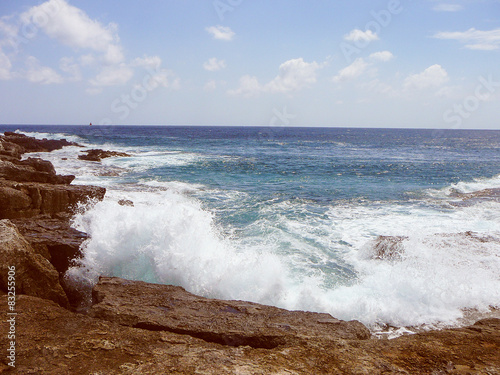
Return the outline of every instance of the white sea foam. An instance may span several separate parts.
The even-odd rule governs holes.
[[[216,217],[232,210],[245,209],[249,198],[244,192],[218,190],[202,185],[176,181],[164,181],[152,176],[128,185],[120,184],[119,177],[101,177],[105,170],[146,171],[154,167],[181,166],[200,161],[202,155],[144,149],[131,158],[107,158],[101,163],[90,163],[76,159],[77,148],[67,148],[40,156],[52,161],[59,173],[78,174],[77,182],[95,184],[109,188],[106,199],[75,218],[75,226],[91,235],[83,249],[84,254],[80,268],[71,269],[68,274],[75,279],[87,279],[94,283],[99,275],[120,276],[125,278],[179,285],[194,293],[212,297],[249,300],[287,308],[327,312],[338,318],[359,320],[375,329],[378,324],[390,324],[398,327],[426,325],[459,324],[466,309],[476,309],[479,313],[488,312],[490,307],[500,308],[500,243],[496,241],[482,241],[459,234],[469,231],[498,237],[500,225],[500,203],[480,202],[468,207],[443,208],[438,204],[417,202],[413,205],[387,202],[364,204],[345,202],[317,211],[311,202],[270,200],[264,203],[256,203],[259,218],[243,228],[236,230]],[[371,246],[378,235],[405,236],[403,258],[394,261],[373,259]],[[431,198],[447,199],[452,188],[464,193],[500,186],[500,175],[493,178],[455,184],[444,189],[429,191]],[[227,202],[210,211],[199,199]],[[134,207],[118,205],[120,198],[134,201]],[[136,152],[140,151],[109,146],[112,150]]]
[[[151,192],[113,191],[106,199],[75,219],[76,226],[92,236],[84,248],[83,268],[71,270],[73,277],[86,277],[95,281],[98,275],[111,275],[162,283],[180,285],[192,292],[212,297],[249,300],[288,308],[328,312],[341,319],[356,319],[373,327],[378,323],[399,326],[417,326],[423,324],[456,324],[463,315],[463,309],[471,307],[486,312],[490,306],[500,306],[500,242],[483,241],[452,234],[467,230],[490,230],[498,227],[500,204],[489,203],[463,208],[443,214],[416,208],[407,212],[393,206],[367,207],[355,206],[333,207],[327,218],[318,216],[312,223],[282,218],[268,224],[266,237],[260,243],[257,237],[224,239],[220,234],[222,229],[215,226],[213,214],[203,209],[198,201],[170,189]],[[383,261],[367,256],[367,245],[378,234],[409,236],[404,243],[404,255],[401,261]],[[319,250],[316,243],[330,243],[332,253],[343,258],[358,276],[348,283],[327,287],[327,275],[317,269],[316,265],[336,260],[327,252]],[[132,200],[135,207],[120,206],[117,201],[124,198]],[[436,233],[451,233],[441,237]]]

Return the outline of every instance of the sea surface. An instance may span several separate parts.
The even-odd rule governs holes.
[[[74,227],[92,235],[84,245],[81,266],[70,270],[67,276],[77,280],[96,282],[98,275],[116,276],[151,282],[179,285],[194,293],[209,297],[246,300],[292,309],[327,312],[340,319],[362,321],[375,332],[390,328],[397,334],[409,327],[431,328],[462,325],[484,316],[500,316],[500,201],[490,189],[500,189],[500,131],[332,128],[117,126],[3,126],[0,131],[15,130],[37,137],[64,138],[84,145],[36,155],[53,162],[59,174],[76,174],[75,184],[91,184],[108,188],[104,201],[84,206],[74,219]],[[97,148],[127,152],[132,156],[105,159],[101,162],[82,161],[77,158],[81,150]],[[381,242],[395,243],[393,256],[377,253]]]

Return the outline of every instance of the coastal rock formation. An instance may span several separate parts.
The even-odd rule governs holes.
[[[244,301],[225,301],[200,297],[187,292],[182,287],[146,283],[138,281],[130,281],[118,278],[108,278],[102,277],[93,290],[94,304],[89,312],[90,316],[115,322],[127,326],[155,331],[165,331],[189,335],[211,342],[232,346],[249,346],[255,348],[271,349],[281,345],[304,342],[311,337],[332,339],[336,338],[365,340],[371,337],[369,330],[362,324],[356,321],[346,322],[334,318],[329,314],[287,310]]]
[[[82,160],[83,160],[100,162],[103,158],[114,157],[130,157],[131,155],[121,152],[97,149],[93,149],[85,151],[85,154],[82,154],[77,157]]]
[[[59,149],[66,146],[81,146],[74,142],[70,142],[65,139],[56,140],[40,139],[35,139],[37,138],[27,136],[23,134],[12,132],[5,132],[3,137],[3,141],[15,144],[21,147],[22,151],[21,153],[28,152],[48,152]]]
[[[45,184],[28,182],[24,183],[19,183],[12,181],[0,179],[0,218],[27,218],[43,214],[47,214],[52,216],[59,213],[66,213],[73,212],[79,203],[85,203],[90,199],[99,200],[103,199],[105,192],[105,188],[89,186],[50,184]]]
[[[64,307],[69,307],[69,303],[65,293],[59,283],[59,274],[50,262],[42,256],[35,253],[29,244],[19,232],[14,224],[7,220],[0,220],[0,289],[5,292],[7,291],[7,283],[8,267],[14,266],[16,276],[15,280],[16,294],[25,294],[51,300]]]
[[[404,252],[403,241],[409,238],[405,236],[378,236],[375,240],[373,244],[373,258],[383,260],[400,260]]]
[[[20,373],[53,374],[201,374],[263,374],[375,374],[497,374],[500,370],[500,319],[482,320],[469,327],[415,334],[392,339],[341,338],[335,334],[331,336],[316,330],[306,331],[309,325],[323,324],[327,326],[332,323],[318,323],[318,315],[299,312],[286,312],[283,319],[293,327],[288,331],[283,327],[274,329],[283,330],[288,337],[276,346],[265,348],[209,340],[187,330],[177,333],[144,324],[135,328],[121,323],[140,316],[151,321],[162,319],[162,314],[169,315],[168,306],[150,306],[142,308],[141,304],[149,297],[159,299],[157,285],[129,282],[128,286],[133,289],[144,287],[145,298],[129,292],[128,301],[124,301],[127,282],[121,279],[102,279],[95,289],[105,291],[105,299],[94,307],[110,302],[109,312],[126,302],[128,308],[120,311],[126,315],[108,320],[71,312],[47,300],[23,295],[18,297],[16,310],[23,313],[18,315],[17,354],[16,370]],[[262,306],[262,313],[266,314],[266,306],[249,304],[241,301],[213,301],[182,293],[181,289],[173,289],[172,301],[173,308],[179,312],[178,327],[197,325],[204,319],[204,332],[209,332],[216,320],[215,330],[224,328],[228,336],[233,334],[231,320],[224,325],[224,319],[212,315],[214,306]],[[0,326],[0,337],[6,337],[7,324]],[[3,369],[8,369],[7,360],[2,356]],[[226,311],[221,316],[238,313]],[[251,322],[248,331],[255,328]],[[260,314],[258,309],[252,314]]]
[[[9,133],[0,140],[0,199],[0,219],[15,218],[11,220],[0,220],[0,294],[6,301],[8,266],[16,266],[15,342],[16,358],[14,369],[6,355],[0,356],[0,373],[67,375],[72,374],[217,374],[329,374],[500,374],[500,319],[484,319],[469,327],[417,333],[390,340],[371,337],[369,330],[357,321],[341,321],[328,314],[287,310],[244,301],[229,301],[205,298],[189,293],[180,287],[154,284],[102,276],[93,289],[93,301],[86,314],[73,312],[81,297],[78,291],[61,283],[62,277],[73,259],[80,255],[79,248],[87,235],[70,227],[69,220],[75,207],[89,199],[103,199],[105,188],[69,185],[71,181],[58,179],[51,164],[40,159],[19,160],[24,151],[48,151],[57,145],[51,141],[39,143],[17,133]],[[378,237],[372,248],[377,259],[398,259],[402,256],[405,237]],[[466,232],[453,235],[464,241],[479,243],[498,241],[497,237]],[[8,349],[9,324],[0,324],[0,349]],[[1,303],[0,313],[6,316],[8,304]]]

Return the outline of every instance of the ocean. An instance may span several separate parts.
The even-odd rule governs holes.
[[[181,286],[193,293],[214,298],[247,300],[295,310],[327,312],[339,319],[360,321],[376,332],[391,330],[396,335],[409,327],[434,328],[463,325],[485,316],[500,316],[500,193],[500,153],[500,131],[460,130],[255,127],[113,126],[4,126],[0,131],[17,130],[31,136],[51,138],[65,138],[83,145],[35,155],[51,161],[59,174],[76,174],[75,184],[91,184],[105,187],[108,191],[104,200],[81,208],[73,220],[73,226],[90,234],[91,238],[83,246],[83,259],[66,276],[94,284],[100,274]],[[130,157],[108,158],[99,163],[77,159],[80,152],[91,147],[130,153]]]

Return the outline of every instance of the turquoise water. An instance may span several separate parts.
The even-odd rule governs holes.
[[[102,163],[83,162],[75,157],[82,149],[73,147],[40,156],[51,160],[59,173],[77,174],[76,183],[101,185],[109,189],[106,198],[75,217],[75,226],[91,234],[92,238],[85,246],[82,268],[72,270],[71,278],[94,280],[99,273],[183,286],[190,291],[212,297],[250,300],[295,309],[326,311],[341,319],[357,319],[373,327],[379,324],[408,325],[459,324],[467,309],[486,314],[500,305],[500,204],[494,198],[463,202],[460,195],[500,187],[500,131],[381,129],[255,128],[230,127],[80,127],[26,126],[0,130],[20,129],[33,135],[74,140],[88,148],[103,148],[131,153],[132,157],[104,159]],[[377,236],[404,236],[404,256],[397,260],[382,260],[373,258]],[[470,230],[491,240],[480,242],[462,234]],[[133,207],[118,205],[120,199],[133,200]]]

